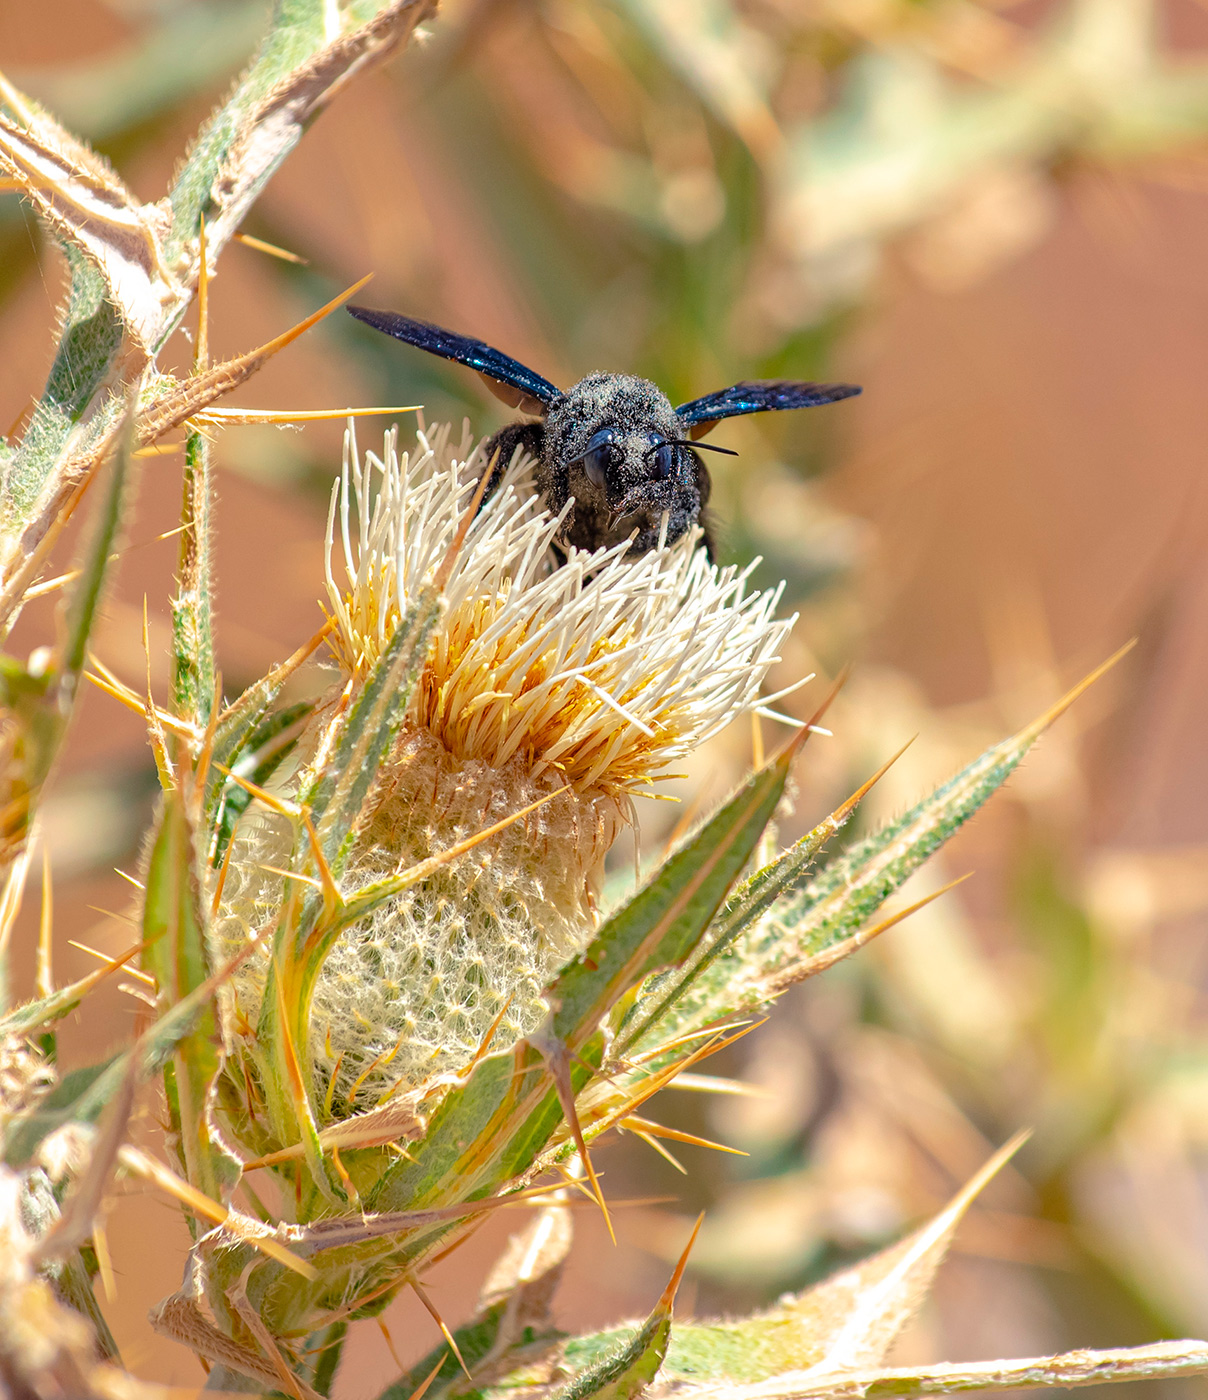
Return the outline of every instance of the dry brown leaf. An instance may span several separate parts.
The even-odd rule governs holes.
[[[1019,1134],[995,1154],[939,1214],[904,1240],[824,1282],[802,1296],[790,1309],[813,1334],[828,1338],[823,1358],[808,1369],[811,1376],[879,1365],[906,1322],[913,1317],[929,1293],[931,1284],[959,1223],[972,1201],[1022,1144],[1027,1134]]]
[[[890,1368],[853,1374],[822,1384],[785,1377],[778,1383],[729,1388],[729,1400],[862,1400],[866,1397],[887,1400],[968,1392],[1079,1387],[1117,1382],[1208,1375],[1208,1342],[1183,1339],[1134,1348],[1107,1350],[1078,1350],[1051,1356],[969,1363],[947,1363],[925,1368]]]
[[[692,1400],[777,1400],[781,1397],[826,1394],[847,1383],[849,1377],[880,1366],[894,1341],[925,1300],[956,1229],[974,1198],[1020,1147],[1028,1134],[1020,1133],[994,1154],[940,1213],[905,1239],[781,1304],[768,1314],[726,1327],[760,1350],[764,1380],[740,1385],[732,1380],[687,1388],[666,1376],[677,1394],[691,1393]]]
[[[70,146],[42,138],[0,116],[0,165],[22,183],[24,195],[60,236],[82,250],[93,261],[105,279],[108,296],[143,355],[149,357],[164,321],[187,300],[189,294],[164,263],[161,241],[167,231],[167,216],[160,208],[140,204],[103,162],[72,141]]]
[[[84,1315],[59,1300],[49,1282],[37,1272],[34,1255],[39,1241],[27,1226],[23,1208],[28,1202],[27,1185],[18,1174],[0,1166],[0,1395],[48,1400],[52,1397],[69,1397],[73,1400],[164,1400],[168,1392],[160,1387],[143,1383],[99,1357],[95,1334]]]
[[[220,248],[232,237],[284,152],[293,147],[306,124],[362,69],[382,61],[407,40],[416,26],[435,12],[435,0],[396,0],[365,25],[333,41],[290,74],[260,102],[246,120],[243,138],[235,143],[212,188],[213,211],[207,218],[207,238],[212,248]]]
[[[571,1211],[562,1202],[553,1202],[538,1213],[526,1228],[512,1236],[505,1251],[496,1262],[482,1289],[479,1300],[479,1312],[484,1311],[506,1301],[507,1312],[499,1327],[494,1352],[503,1351],[518,1341],[526,1328],[542,1331],[551,1325],[549,1306],[561,1276],[562,1268],[570,1248],[573,1232]]]

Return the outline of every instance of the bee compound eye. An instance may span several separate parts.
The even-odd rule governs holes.
[[[611,429],[606,427],[595,432],[587,443],[585,451],[579,459],[590,482],[601,489],[605,486],[607,473],[610,467],[616,465],[618,454],[615,444],[616,433]]]
[[[584,469],[588,478],[596,487],[604,488],[607,468],[611,460],[611,450],[606,444],[587,453],[583,460]]]
[[[669,442],[657,444],[653,454],[652,465],[652,475],[657,479],[666,479],[673,474],[675,466],[675,445]]]

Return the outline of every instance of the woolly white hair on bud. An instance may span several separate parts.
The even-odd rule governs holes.
[[[393,752],[380,772],[342,879],[345,894],[401,870],[562,788],[569,789],[346,931],[329,954],[314,990],[312,1060],[336,1078],[335,1097],[341,1110],[366,1106],[401,1083],[415,1084],[468,1063],[498,1016],[494,1050],[533,1030],[545,1012],[540,993],[559,966],[587,944],[596,925],[595,892],[607,850],[630,815],[632,798],[670,764],[741,714],[761,706],[760,685],[794,619],[774,619],[781,591],[748,592],[751,571],[710,564],[695,533],[631,559],[624,544],[591,553],[576,550],[557,568],[549,549],[566,516],[549,514],[535,492],[532,460],[517,456],[472,523],[445,590],[447,605]],[[419,432],[416,452],[399,454],[393,429],[381,455],[359,455],[350,425],[329,514],[327,578],[335,654],[354,691],[381,655],[416,589],[436,576],[489,462],[466,432],[455,447],[447,426]],[[263,869],[282,861],[274,822],[251,823],[234,854],[219,923],[224,943],[237,944],[281,896]],[[237,991],[241,1013],[254,1024],[264,966],[250,959]]]

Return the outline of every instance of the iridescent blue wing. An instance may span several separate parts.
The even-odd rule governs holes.
[[[458,334],[429,323],[396,313],[359,306],[350,306],[346,309],[360,321],[386,334],[431,353],[465,365],[479,372],[496,392],[496,385],[505,385],[519,392],[514,395],[499,392],[499,397],[512,406],[535,412],[549,407],[561,397],[561,392],[550,382],[512,358],[476,339]]]
[[[859,386],[844,384],[826,384],[778,380],[774,381],[744,381],[681,405],[676,410],[677,416],[691,429],[690,436],[694,438],[701,436],[719,419],[766,411],[794,409],[830,403],[862,393]]]

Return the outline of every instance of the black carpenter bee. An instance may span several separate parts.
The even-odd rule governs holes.
[[[745,381],[675,407],[654,383],[628,374],[592,373],[564,392],[514,359],[480,341],[395,313],[350,305],[350,314],[376,329],[425,351],[472,367],[501,401],[539,420],[509,423],[488,442],[487,457],[496,463],[488,495],[519,447],[537,459],[537,486],[544,504],[556,513],[573,497],[573,509],[561,533],[561,545],[593,550],[632,538],[630,553],[639,555],[658,545],[665,515],[666,542],[673,542],[696,523],[702,527],[704,545],[712,558],[712,541],[704,511],[712,483],[697,450],[736,453],[697,441],[722,419],[756,412],[802,408],[836,401],[861,393],[859,386],[788,381]]]

